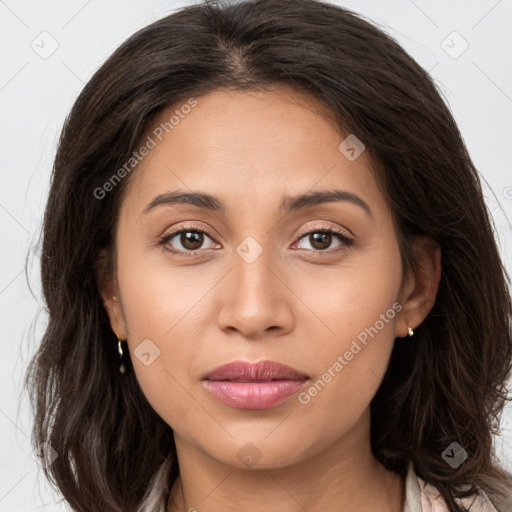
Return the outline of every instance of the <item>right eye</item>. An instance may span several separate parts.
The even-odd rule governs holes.
[[[197,227],[182,227],[167,234],[160,239],[159,244],[166,250],[174,254],[187,257],[194,256],[201,252],[199,249],[204,243],[205,235],[211,239],[209,233],[202,229],[198,229]],[[172,243],[173,239],[177,240],[173,243],[181,245],[181,247],[175,248]]]

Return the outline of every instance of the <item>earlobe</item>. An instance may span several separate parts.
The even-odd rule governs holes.
[[[120,340],[126,340],[127,336],[126,328],[124,323],[121,305],[117,296],[113,295],[109,296],[103,296],[103,303],[109,317],[110,323],[112,330]]]
[[[99,291],[105,309],[109,317],[111,328],[118,338],[125,341],[127,337],[127,331],[124,320],[121,304],[116,289],[114,276],[108,268],[107,261],[108,256],[104,248],[98,257],[96,266],[98,279],[97,279]]]
[[[422,236],[416,238],[413,242],[413,250],[415,262],[414,275],[412,280],[412,284],[405,293],[401,318],[397,323],[395,332],[397,337],[406,337],[409,333],[409,328],[414,330],[419,327],[431,310],[435,302],[441,277],[441,247],[430,237]]]

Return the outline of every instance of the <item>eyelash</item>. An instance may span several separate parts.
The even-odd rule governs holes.
[[[307,252],[320,255],[325,254],[333,254],[345,250],[353,244],[354,240],[341,231],[333,227],[321,226],[299,233],[298,240],[300,240],[306,236],[315,233],[329,233],[337,236],[344,245],[334,250],[307,250]],[[205,250],[186,251],[176,250],[165,245],[175,236],[185,232],[192,232],[206,234],[211,238],[215,238],[207,231],[193,226],[182,226],[181,228],[166,235],[159,240],[158,245],[170,253],[185,257],[194,257]]]

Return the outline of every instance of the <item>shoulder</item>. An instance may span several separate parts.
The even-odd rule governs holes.
[[[417,476],[411,466],[406,479],[406,500],[404,512],[449,512],[448,506],[435,486],[425,482]],[[484,491],[479,489],[477,493],[461,499],[456,500],[461,505],[469,512],[498,512]]]
[[[422,512],[448,512],[447,505],[435,487],[422,481],[419,477],[418,480],[421,491]],[[471,496],[457,500],[457,502],[465,507],[470,512],[498,512],[484,491],[480,489],[479,491]]]

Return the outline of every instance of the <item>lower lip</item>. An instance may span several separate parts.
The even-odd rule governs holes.
[[[283,402],[296,393],[305,386],[306,380],[277,380],[269,382],[250,382],[214,381],[206,380],[205,383],[207,389],[215,396],[223,402],[233,407],[243,409],[263,409],[273,407]]]

